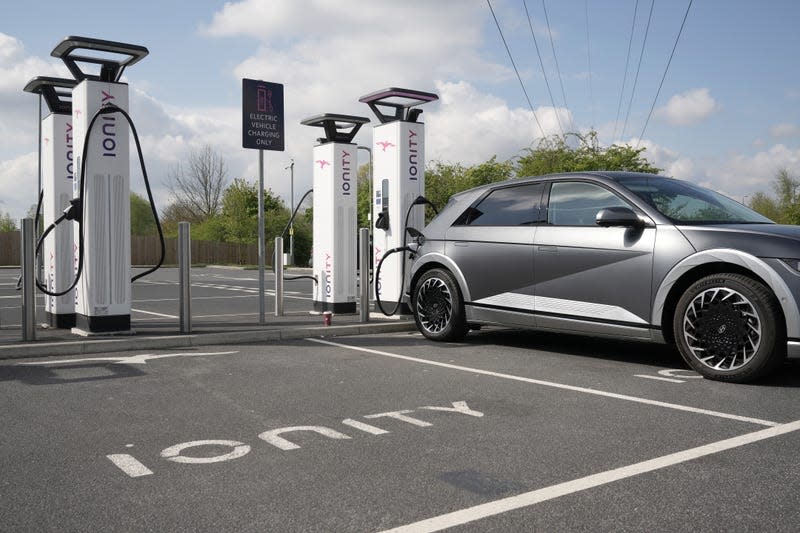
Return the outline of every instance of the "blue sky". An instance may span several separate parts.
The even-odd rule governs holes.
[[[209,143],[227,159],[230,178],[257,179],[257,153],[241,148],[241,77],[285,83],[287,151],[267,153],[267,186],[288,200],[289,182],[287,164],[295,159],[295,191],[298,198],[311,184],[311,148],[319,131],[298,124],[303,118],[325,112],[372,116],[358,97],[384,87],[399,86],[439,93],[441,101],[425,107],[426,158],[473,165],[495,155],[508,160],[536,142],[540,134],[510,63],[486,0],[361,0],[247,0],[239,2],[176,1],[112,3],[77,0],[73,2],[28,2],[4,11],[0,29],[0,183],[0,210],[19,219],[36,198],[36,97],[21,91],[27,80],[38,75],[67,75],[62,65],[48,54],[66,35],[80,35],[145,45],[151,54],[126,73],[132,90],[131,113],[143,138],[148,167],[160,207],[170,202],[163,178],[192,150]],[[695,0],[653,114],[641,140],[640,135],[689,0],[656,0],[626,130],[615,124],[636,0],[526,0],[545,69],[539,66],[522,0],[491,0],[538,117],[547,133],[559,133],[559,125],[571,122],[582,132],[594,125],[602,143],[627,142],[647,147],[646,155],[668,174],[709,186],[738,199],[758,191],[770,192],[770,182],[779,167],[800,174],[800,78],[796,58],[800,45],[800,3],[786,0],[749,1]],[[621,116],[624,120],[652,0],[639,0]],[[357,139],[362,144],[371,144],[371,128],[363,128]],[[558,64],[557,70],[544,14],[546,6]],[[553,91],[555,108],[546,90],[545,74]],[[134,176],[132,189],[142,191],[141,181]],[[562,98],[559,70],[567,101]]]

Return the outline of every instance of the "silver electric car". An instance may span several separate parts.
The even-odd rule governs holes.
[[[432,340],[451,341],[462,338],[470,328],[484,323],[580,334],[674,343],[687,363],[706,378],[735,382],[751,381],[774,370],[788,354],[800,355],[800,227],[779,225],[727,197],[688,182],[649,174],[613,172],[584,172],[518,179],[478,187],[455,195],[417,238],[409,284],[410,302],[419,331]]]

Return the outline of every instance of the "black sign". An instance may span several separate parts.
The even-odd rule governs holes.
[[[283,88],[282,84],[250,79],[242,79],[242,89],[243,129],[242,146],[246,148],[279,151],[284,151],[284,109]]]

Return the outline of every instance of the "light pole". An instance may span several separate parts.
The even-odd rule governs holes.
[[[290,217],[294,212],[294,194],[293,173],[294,163],[293,159],[290,159],[290,165],[284,168],[286,169],[290,169]],[[294,265],[294,261],[293,238],[294,234],[293,227],[293,222],[289,228],[289,261],[286,263],[289,265]]]

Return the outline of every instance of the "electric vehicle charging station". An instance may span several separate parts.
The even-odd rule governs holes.
[[[71,99],[73,87],[78,83],[72,79],[37,77],[29,81],[23,91],[40,95],[47,105],[49,112],[41,121],[40,167],[41,171],[41,203],[44,227],[51,225],[70,204],[73,192],[74,158],[74,142]],[[53,238],[45,240],[43,244],[44,270],[44,284],[52,292],[69,285],[73,274],[73,224],[69,223],[58,228]],[[47,295],[45,299],[45,314],[47,324],[52,327],[70,328],[75,325],[74,295],[65,294],[61,296]]]
[[[355,314],[357,294],[356,272],[357,238],[357,146],[352,141],[363,124],[369,123],[369,118],[336,114],[323,114],[304,119],[300,124],[324,128],[325,136],[317,139],[319,143],[313,150],[314,167],[313,178],[313,266],[319,282],[314,285],[313,310],[319,313],[327,311],[340,314]]]
[[[424,195],[425,188],[424,173],[425,166],[424,149],[424,124],[418,121],[422,111],[416,106],[438,100],[438,96],[432,93],[398,88],[388,88],[361,97],[359,101],[368,105],[381,123],[373,128],[373,192],[372,207],[374,224],[373,239],[373,255],[376,266],[388,250],[403,246],[407,226],[421,228],[424,224],[424,214],[421,210],[409,209],[417,198]],[[404,253],[387,256],[375,285],[375,295],[384,301],[401,300],[408,259]],[[408,304],[403,303],[400,308],[402,314],[409,314]]]
[[[124,69],[148,55],[148,49],[142,46],[82,37],[67,37],[53,49],[51,55],[62,60],[78,82],[72,95],[73,150],[76,155],[73,184],[73,198],[82,198],[82,224],[73,237],[74,254],[84,253],[84,257],[73,257],[76,276],[79,262],[83,261],[83,272],[76,287],[74,296],[76,328],[72,331],[81,334],[124,332],[130,331],[131,296],[130,265],[130,173],[128,126],[115,111],[98,115],[100,109],[113,105],[127,113],[128,107],[128,85],[119,81]],[[98,75],[81,68],[81,64],[100,66]],[[80,50],[89,51],[90,55],[77,55]]]

